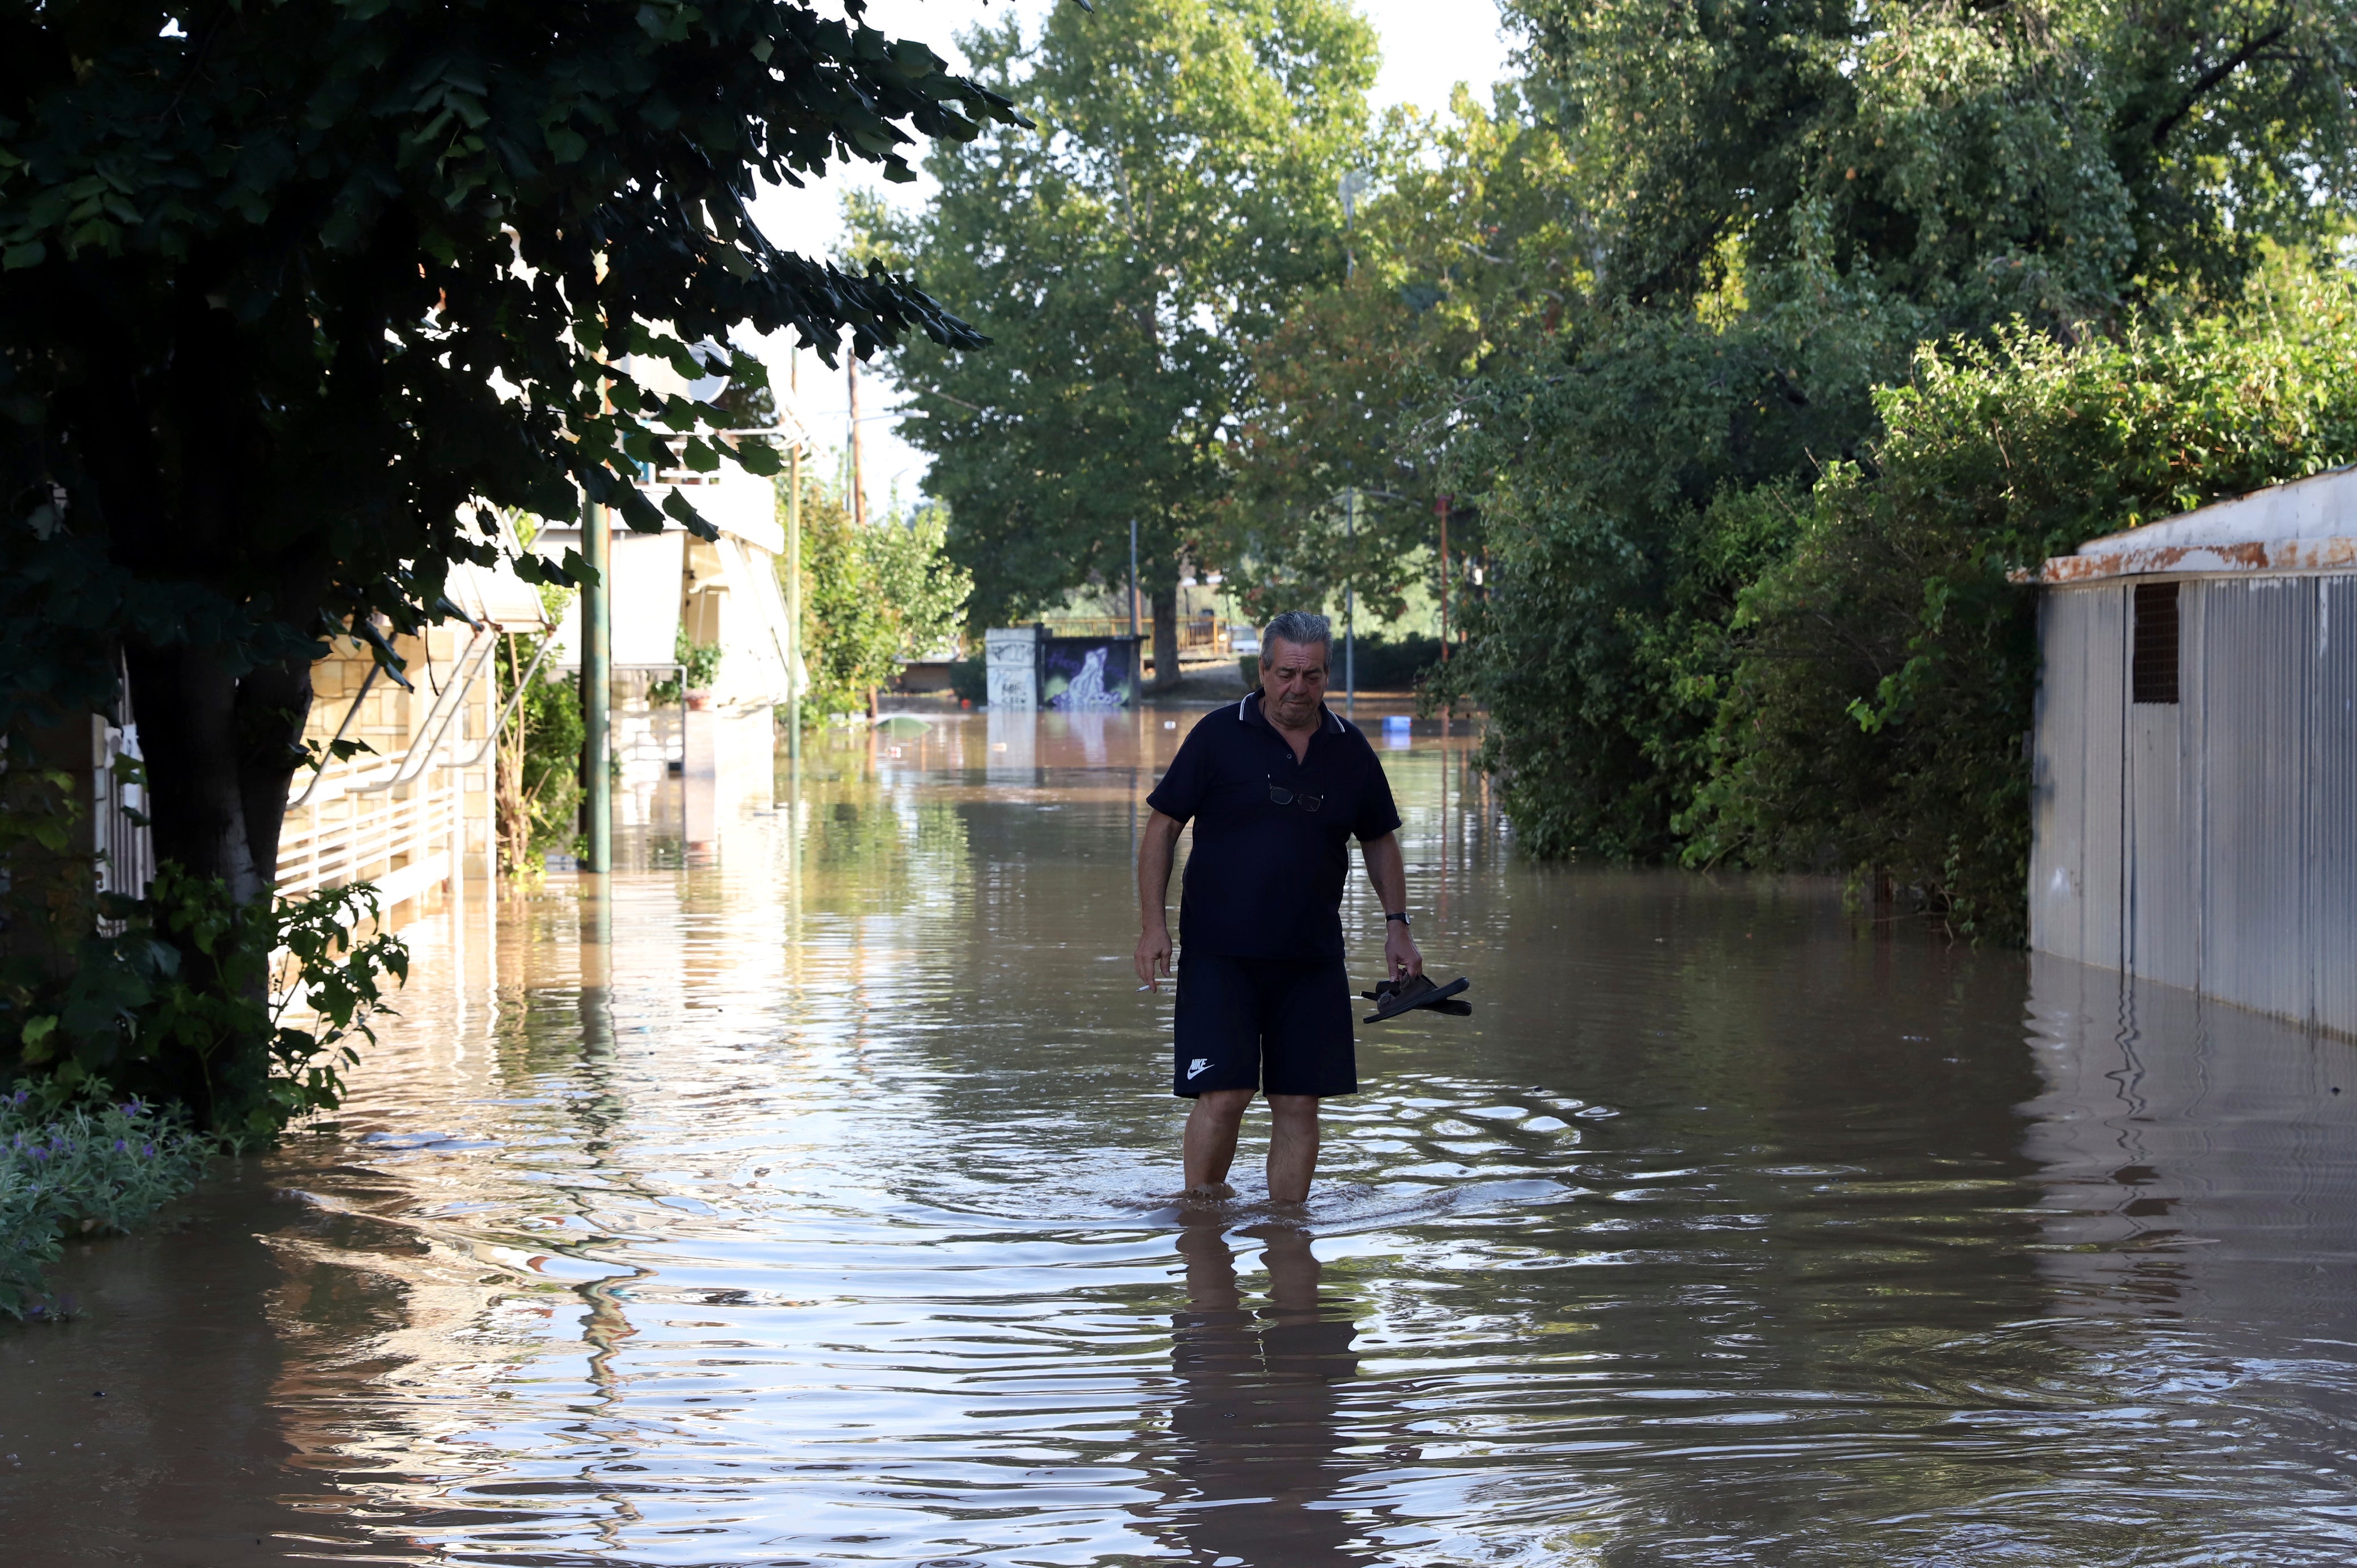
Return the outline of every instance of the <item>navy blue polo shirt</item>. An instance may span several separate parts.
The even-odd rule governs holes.
[[[1402,823],[1381,764],[1361,730],[1320,706],[1318,727],[1299,761],[1288,742],[1261,714],[1261,695],[1254,692],[1234,706],[1216,710],[1195,725],[1146,801],[1155,810],[1195,829],[1181,898],[1180,943],[1185,951],[1233,957],[1329,960],[1344,954],[1339,911],[1353,835],[1363,843],[1394,832]],[[1272,786],[1292,794],[1294,804],[1280,804],[1271,799]],[[1318,800],[1316,811],[1304,809],[1305,797]]]

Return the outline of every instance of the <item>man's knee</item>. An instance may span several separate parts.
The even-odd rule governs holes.
[[[1272,1118],[1276,1122],[1292,1127],[1307,1127],[1314,1129],[1318,1118],[1318,1096],[1309,1095],[1271,1093],[1267,1097]]]
[[[1240,1122],[1256,1091],[1249,1089],[1232,1089],[1228,1090],[1207,1090],[1197,1098],[1196,1104],[1200,1112],[1210,1118],[1222,1122]]]

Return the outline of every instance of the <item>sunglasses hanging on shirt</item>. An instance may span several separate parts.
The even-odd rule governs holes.
[[[1322,808],[1323,799],[1320,795],[1296,792],[1271,782],[1268,790],[1270,801],[1280,806],[1297,805],[1307,812],[1316,813]]]

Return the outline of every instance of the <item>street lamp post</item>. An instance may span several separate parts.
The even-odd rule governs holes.
[[[802,717],[802,618],[801,515],[802,443],[798,432],[790,447],[786,527],[786,603],[789,703],[789,746],[790,779],[798,792]],[[795,401],[794,414],[799,423],[801,412],[798,397],[800,348],[792,349],[790,360],[790,394]]]
[[[1351,576],[1346,576],[1345,651],[1346,712],[1355,715],[1355,650],[1354,646],[1355,600],[1354,582]],[[1355,527],[1358,507],[1358,491],[1353,486],[1346,494],[1346,551],[1354,553]]]
[[[581,596],[582,639],[581,699],[584,722],[583,784],[584,848],[581,870],[601,874],[610,871],[612,811],[609,721],[611,703],[611,609],[613,577],[608,511],[583,497],[583,558],[588,568]]]
[[[1133,517],[1129,522],[1129,567],[1128,619],[1130,642],[1131,679],[1134,683],[1143,683],[1142,660],[1138,646],[1139,631],[1139,614],[1138,529],[1136,520]],[[1163,672],[1157,670],[1157,680]]]

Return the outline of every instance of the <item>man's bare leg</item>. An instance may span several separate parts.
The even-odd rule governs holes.
[[[1270,1094],[1268,1098],[1272,1119],[1272,1134],[1267,1164],[1268,1186],[1272,1200],[1286,1203],[1306,1202],[1313,1178],[1319,1148],[1318,1099],[1312,1095]]]
[[[1254,1090],[1206,1090],[1194,1101],[1186,1126],[1183,1144],[1185,1180],[1189,1192],[1205,1192],[1223,1188],[1235,1152],[1242,1119],[1254,1096]]]

